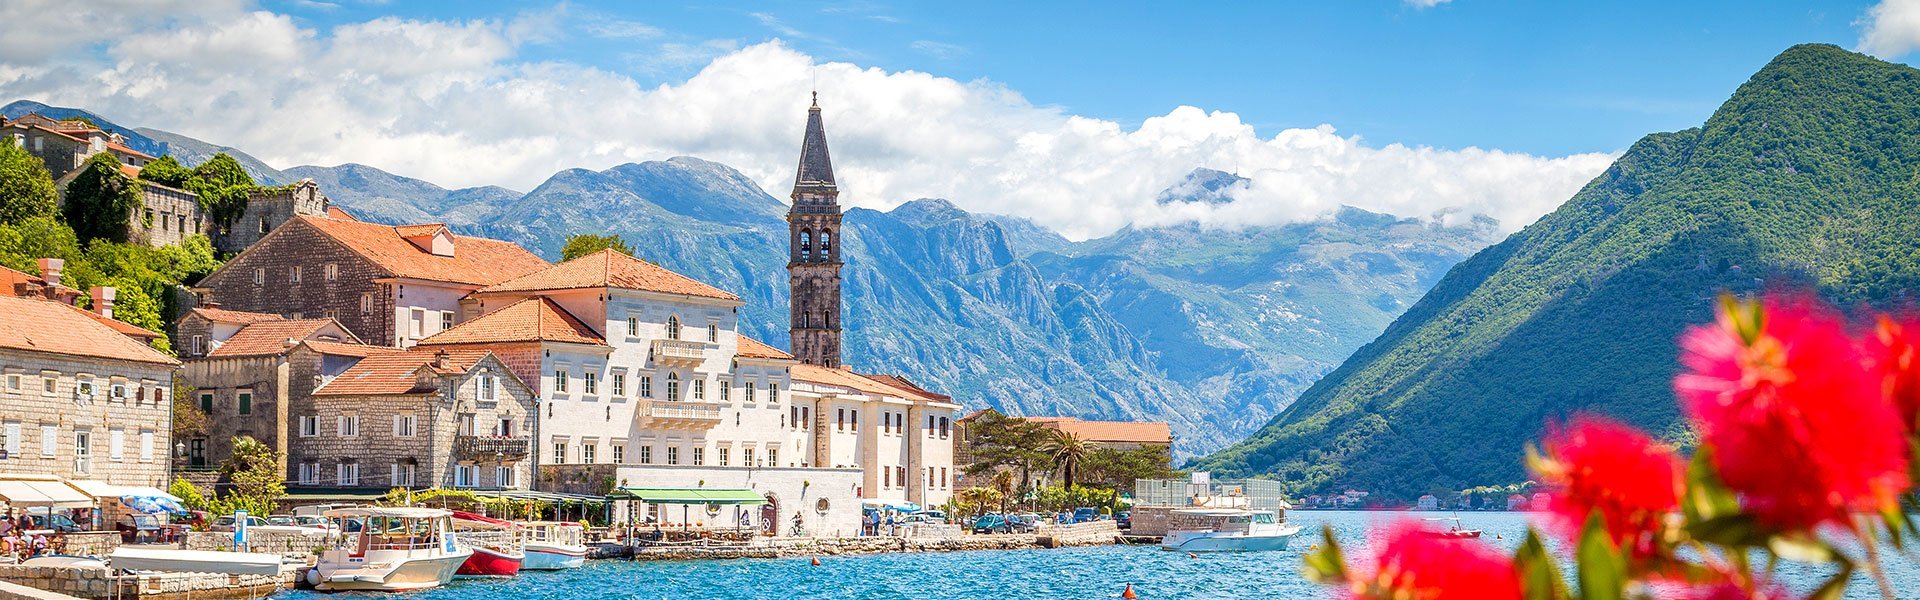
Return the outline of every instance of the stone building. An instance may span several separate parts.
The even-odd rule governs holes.
[[[791,194],[792,204],[787,219],[790,225],[790,346],[802,363],[831,368],[841,366],[841,256],[838,246],[842,218],[817,95],[810,108],[794,187]]]
[[[330,210],[330,201],[319,189],[318,185],[311,179],[303,179],[291,185],[256,189],[249,192],[245,212],[230,225],[221,229],[214,239],[215,246],[223,252],[236,253],[243,251],[259,241],[274,229],[298,216],[326,217],[332,216],[337,218],[345,214]]]
[[[37,261],[41,275],[32,275],[0,266],[0,296],[7,296],[42,299],[77,307],[82,298],[88,299],[91,310],[80,311],[87,317],[143,344],[150,345],[162,335],[116,319],[114,313],[117,291],[112,287],[96,286],[85,292],[62,285],[64,259],[44,258]]]
[[[371,354],[313,392],[311,407],[295,415],[298,424],[290,458],[296,467],[289,485],[303,487],[391,489],[432,487],[526,490],[533,480],[532,445],[536,396],[505,364],[485,350],[418,349]]]
[[[15,119],[0,118],[0,138],[5,138],[42,160],[52,177],[58,180],[82,167],[95,154],[110,153],[123,164],[137,169],[156,158],[126,146],[126,139],[119,134],[102,130],[84,121],[76,120],[56,120],[33,112]]]
[[[286,319],[280,316],[203,307],[192,310],[177,323],[185,386],[192,388],[191,404],[206,417],[207,433],[182,440],[187,449],[180,466],[188,470],[216,468],[231,456],[233,437],[249,435],[281,453],[283,469],[290,447],[290,416],[308,402],[313,389],[367,355],[388,350],[364,345],[333,319]]]
[[[201,211],[198,194],[150,182],[142,182],[141,189],[144,205],[129,223],[129,240],[156,247],[181,243],[190,236],[205,234],[213,229],[212,221]],[[128,176],[137,177],[137,170]]]
[[[0,295],[0,473],[55,475],[68,478],[102,480],[119,485],[166,486],[170,445],[172,379],[179,362],[104,323],[94,314],[62,302],[41,297]]]
[[[295,215],[202,280],[195,291],[226,309],[282,315],[289,318],[334,318],[367,344],[406,347],[457,322],[461,299],[474,290],[545,268],[548,263],[513,243],[490,239],[456,235],[440,224],[391,226],[333,217]]]

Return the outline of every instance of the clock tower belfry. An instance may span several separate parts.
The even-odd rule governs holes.
[[[810,107],[788,217],[790,236],[790,338],[792,354],[806,364],[832,368],[841,367],[841,271],[842,267],[841,238],[842,211],[837,201],[838,190],[833,173],[816,93]]]

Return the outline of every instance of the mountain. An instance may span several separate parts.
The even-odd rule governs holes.
[[[1211,169],[1200,168],[1193,171],[1181,181],[1161,192],[1156,198],[1158,204],[1186,203],[1223,204],[1232,202],[1234,192],[1248,188],[1252,181],[1239,175]]]
[[[388,223],[414,223],[441,222],[457,226],[472,226],[484,221],[499,205],[521,197],[521,193],[495,186],[489,186],[449,190],[422,180],[395,175],[364,165],[349,163],[333,167],[297,166],[284,171],[286,176],[295,179],[313,179],[333,201],[353,208],[358,218]]]
[[[226,153],[237,161],[246,172],[260,185],[281,185],[298,181],[299,177],[291,176],[272,167],[252,156],[235,148],[213,144],[189,137],[161,130],[148,128],[134,129],[159,145],[159,152],[147,152],[155,156],[171,155],[182,164],[189,166],[197,166],[219,153]]]
[[[52,106],[29,100],[17,100],[0,107],[0,114],[10,119],[33,113],[55,119],[85,118],[103,130],[119,134],[126,138],[127,146],[141,152],[156,156],[164,154],[165,146],[136,130],[118,125],[94,113],[82,109]]]
[[[1420,301],[1251,438],[1189,466],[1230,475],[1272,475],[1297,492],[1361,489],[1389,499],[1408,500],[1424,492],[1523,480],[1523,447],[1549,423],[1580,411],[1604,414],[1677,438],[1685,434],[1669,385],[1677,369],[1676,338],[1686,325],[1711,320],[1710,304],[1720,292],[1749,293],[1771,288],[1810,289],[1843,306],[1909,304],[1920,273],[1920,71],[1822,45],[1789,48],[1753,76],[1699,128],[1648,135],[1557,211],[1456,266]]]

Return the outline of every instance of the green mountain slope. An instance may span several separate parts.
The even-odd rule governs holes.
[[[1358,488],[1401,501],[1428,491],[1523,480],[1522,452],[1548,421],[1582,411],[1607,414],[1656,431],[1676,431],[1676,409],[1668,386],[1676,367],[1675,338],[1686,324],[1708,320],[1710,301],[1720,291],[1751,292],[1771,287],[1812,288],[1841,304],[1904,305],[1920,280],[1920,70],[1879,61],[1827,45],[1790,48],[1751,78],[1701,128],[1647,136],[1556,212],[1454,267],[1423,299],[1255,435],[1192,466],[1226,473],[1276,475],[1297,492]]]

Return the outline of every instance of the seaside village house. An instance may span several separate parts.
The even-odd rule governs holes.
[[[200,307],[190,310],[176,325],[184,378],[191,389],[191,403],[207,417],[207,434],[182,440],[186,455],[178,457],[182,471],[211,471],[230,458],[234,436],[251,436],[279,452],[284,466],[290,446],[290,415],[300,412],[315,388],[356,360],[382,348],[366,346],[333,319],[287,319],[278,315]]]
[[[220,228],[202,210],[196,193],[151,182],[141,182],[143,206],[128,214],[129,241],[156,246],[176,244],[195,234],[206,234],[219,251],[233,253],[242,251],[276,227],[298,215],[329,215],[329,201],[311,179],[304,179],[294,184],[251,191],[243,214],[229,228]],[[64,200],[66,186],[76,177],[89,159],[98,153],[110,153],[120,161],[122,174],[137,179],[142,168],[156,158],[131,148],[124,137],[79,120],[56,120],[35,113],[10,120],[0,116],[0,136],[43,160]]]
[[[1067,417],[1021,417],[1044,428],[1068,433],[1085,441],[1089,447],[1122,450],[1133,450],[1145,447],[1171,448],[1173,440],[1169,424],[1165,422],[1096,421]],[[1001,414],[989,407],[959,418],[955,425],[956,462],[962,470],[973,461],[967,447],[967,440],[971,427],[982,416],[989,412]],[[964,477],[957,485],[961,488],[990,486],[991,476],[984,476]]]
[[[113,288],[95,288],[88,294],[96,313],[74,306],[82,292],[61,285],[62,260],[41,259],[40,277],[0,267],[0,497],[11,509],[46,505],[64,486],[46,486],[56,477],[74,481],[85,489],[125,486],[165,487],[168,470],[173,375],[179,362],[147,345],[159,335],[112,319]]]

